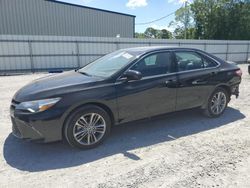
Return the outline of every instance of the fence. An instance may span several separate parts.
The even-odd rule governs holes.
[[[60,70],[73,69],[84,65],[110,52],[123,48],[145,46],[175,46],[197,48],[213,54],[223,59],[238,62],[246,62],[246,61],[250,54],[250,41],[227,41],[205,40],[172,40],[150,39],[117,38],[75,37],[42,36],[24,36],[0,35],[0,73],[19,72],[33,72],[53,70],[55,69]]]

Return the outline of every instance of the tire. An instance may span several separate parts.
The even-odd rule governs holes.
[[[208,100],[208,102],[206,106],[206,109],[204,109],[204,115],[208,117],[215,118],[221,116],[224,112],[227,107],[229,100],[229,96],[228,92],[224,89],[220,87],[219,87],[215,89],[215,90],[211,95]],[[221,103],[218,101],[215,102],[216,98],[220,97],[218,96],[222,97],[220,101],[221,101]],[[217,108],[217,103],[219,106],[219,108]]]
[[[65,124],[64,129],[64,136],[69,144],[74,147],[81,149],[90,149],[95,147],[102,143],[107,137],[109,135],[111,127],[111,120],[109,115],[106,111],[99,107],[94,105],[88,105],[80,108],[75,111],[70,115]]]

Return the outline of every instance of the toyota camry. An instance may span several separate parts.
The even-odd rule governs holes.
[[[10,108],[12,124],[12,132],[16,137],[29,140],[41,142],[51,142],[64,139],[72,146],[85,149],[94,147],[102,143],[109,134],[112,126],[123,123],[137,120],[177,111],[194,108],[200,108],[206,116],[214,118],[223,114],[230,100],[232,95],[238,96],[242,73],[238,66],[232,63],[226,62],[215,56],[200,50],[187,48],[169,47],[139,47],[119,50],[106,55],[79,69],[65,72],[60,74],[52,75],[33,81],[19,90],[13,97]]]

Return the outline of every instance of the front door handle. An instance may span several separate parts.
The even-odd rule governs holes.
[[[176,86],[177,82],[177,80],[169,80],[165,81],[166,88],[167,87],[171,87]]]
[[[218,74],[218,71],[214,71],[209,74],[214,75]]]

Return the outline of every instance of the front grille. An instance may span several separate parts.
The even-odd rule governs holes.
[[[11,117],[12,125],[12,131],[13,135],[19,138],[23,137],[21,135],[21,134],[20,130],[19,130],[13,117]]]

